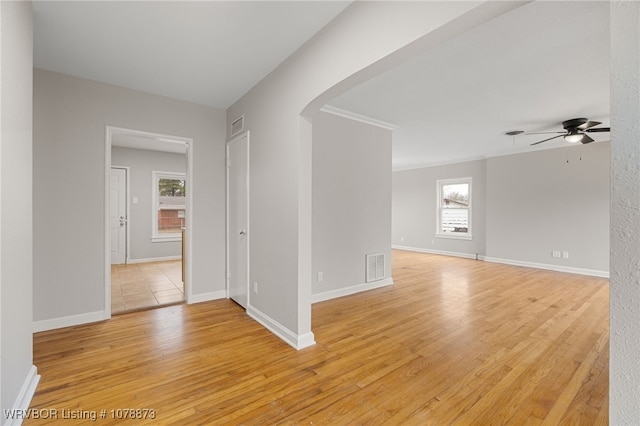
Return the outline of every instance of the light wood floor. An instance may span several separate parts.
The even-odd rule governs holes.
[[[114,265],[111,266],[111,281],[112,295],[111,308],[112,314],[152,308],[185,301],[184,288],[182,281],[182,267],[181,260]]]
[[[579,425],[608,424],[608,282],[604,279],[424,254],[395,251],[392,256],[395,285],[313,305],[313,329],[318,344],[297,352],[247,317],[242,309],[228,300],[170,307],[120,315],[107,322],[39,333],[34,336],[34,361],[42,378],[31,407],[79,410],[106,410],[106,418],[98,424],[115,424],[110,410],[122,408],[156,409],[156,420],[130,420],[129,424],[196,425],[276,424],[339,425],[375,424],[432,425],[536,425]],[[28,420],[25,425],[61,422]]]

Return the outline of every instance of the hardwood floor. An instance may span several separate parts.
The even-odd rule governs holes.
[[[112,295],[111,308],[112,314],[116,314],[185,302],[184,289],[182,281],[182,265],[181,260],[164,261],[115,265],[111,265],[111,281]]]
[[[26,420],[24,425],[59,424],[63,410],[96,410],[99,424],[228,425],[282,424],[345,425],[365,424],[466,425],[532,424],[605,425],[608,421],[608,283],[605,279],[425,254],[393,251],[393,273],[396,285],[313,305],[313,328],[318,344],[297,352],[247,317],[242,309],[229,300],[177,306],[120,315],[107,322],[37,333],[34,338],[34,362],[42,377],[31,408],[59,410],[58,420]],[[154,409],[156,419],[119,421],[112,418],[112,410],[129,408]],[[104,408],[106,419],[99,419]],[[88,419],[77,423],[95,423]]]

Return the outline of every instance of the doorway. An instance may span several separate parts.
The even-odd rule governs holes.
[[[191,270],[192,200],[190,188],[192,184],[192,159],[190,154],[193,141],[189,138],[107,126],[105,140],[105,168],[107,175],[105,194],[106,213],[105,218],[105,317],[109,318],[113,313],[143,309],[191,301]],[[171,194],[165,194],[167,185],[171,186]]]
[[[249,223],[249,131],[227,142],[227,272],[227,286],[228,296],[246,310],[249,302],[249,244],[250,240]]]

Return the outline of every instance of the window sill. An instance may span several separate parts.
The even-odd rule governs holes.
[[[473,239],[471,234],[464,234],[460,235],[450,234],[443,234],[439,233],[434,236],[437,238],[449,239],[466,240],[471,240]]]
[[[176,235],[178,236],[168,236],[156,237],[152,237],[151,240],[152,243],[173,242],[180,242],[182,239],[180,235]]]

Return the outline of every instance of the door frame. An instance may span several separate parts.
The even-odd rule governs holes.
[[[130,214],[130,184],[129,180],[130,174],[130,166],[121,166],[112,164],[110,169],[125,169],[125,216],[127,220],[126,224],[125,241],[125,264],[128,264],[130,261],[130,228],[129,224]]]
[[[192,303],[193,299],[191,276],[192,278],[192,230],[193,222],[192,218],[193,204],[193,138],[129,129],[105,125],[105,157],[104,178],[105,182],[104,193],[104,215],[103,219],[104,239],[104,293],[105,297],[104,312],[104,319],[111,319],[111,276],[110,253],[110,241],[109,237],[110,229],[109,217],[110,197],[110,180],[112,139],[114,134],[124,134],[141,137],[156,139],[163,142],[183,143],[186,147],[187,169],[186,177],[189,188],[186,195],[186,226],[185,232],[186,244],[184,244],[185,270],[184,284],[186,304]]]
[[[229,197],[230,193],[229,186],[230,157],[229,150],[229,145],[246,136],[247,142],[247,154],[246,158],[247,168],[246,174],[247,188],[247,251],[246,255],[247,261],[247,310],[249,309],[251,296],[250,285],[250,248],[251,240],[250,217],[250,131],[245,131],[235,136],[226,142],[226,206],[226,283],[225,287],[226,291],[226,298],[230,299],[230,235],[230,208]]]

